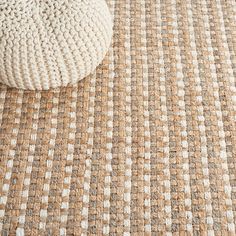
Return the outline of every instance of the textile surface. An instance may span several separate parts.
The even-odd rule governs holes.
[[[212,0],[129,0],[108,0],[108,4],[114,19],[114,32],[112,45],[104,60],[94,73],[74,86],[41,92],[24,91],[8,88],[2,84],[0,90],[1,130],[0,135],[1,173],[0,227],[2,235],[235,235],[236,213],[236,91],[235,83],[236,73],[236,1]]]

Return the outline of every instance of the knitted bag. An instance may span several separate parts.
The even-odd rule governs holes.
[[[0,0],[0,82],[9,86],[23,89],[42,90],[75,83],[93,72],[104,57],[108,49],[111,40],[112,32],[112,20],[105,0]]]

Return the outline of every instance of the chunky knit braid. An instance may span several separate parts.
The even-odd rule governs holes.
[[[112,32],[112,20],[105,0],[4,0],[0,4],[0,82],[10,86],[23,89],[42,90],[61,86],[65,86],[70,83],[75,83],[91,73],[102,60],[104,57],[110,44]]]

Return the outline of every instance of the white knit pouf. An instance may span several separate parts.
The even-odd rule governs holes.
[[[112,33],[112,20],[105,0],[0,0],[0,82],[9,86],[23,89],[40,90],[44,90],[75,83],[88,75],[95,70],[104,57],[110,44]]]

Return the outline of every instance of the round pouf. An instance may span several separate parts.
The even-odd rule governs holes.
[[[34,90],[45,90],[75,83],[88,75],[95,70],[104,57],[110,44],[112,33],[112,20],[105,0],[5,0],[0,3],[0,82],[11,87]]]

